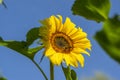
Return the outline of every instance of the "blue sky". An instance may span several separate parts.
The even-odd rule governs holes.
[[[25,40],[25,36],[28,30],[32,29],[31,28],[40,26],[39,20],[43,20],[43,19],[48,17],[52,15],[56,15],[59,14],[63,16],[63,17],[65,21],[65,17],[70,17],[71,19],[76,25],[81,27],[84,31],[88,33],[88,38],[91,40],[92,46],[91,56],[89,57],[85,55],[85,67],[83,68],[80,67],[76,69],[79,79],[80,78],[84,76],[91,76],[95,74],[93,73],[97,71],[101,72],[118,80],[120,79],[119,74],[120,76],[120,65],[109,57],[103,50],[99,45],[93,38],[96,32],[102,28],[102,23],[97,23],[94,21],[90,21],[85,19],[85,18],[78,16],[76,16],[72,15],[71,8],[74,1],[74,0],[27,0],[5,0],[6,6],[7,4],[8,9],[6,9],[2,6],[0,4],[0,36],[1,36],[6,40],[19,40],[17,41]],[[4,76],[9,80],[44,80],[43,76],[41,74],[33,63],[27,58],[21,55],[16,52],[6,48],[0,46],[0,73]],[[117,13],[120,14],[120,0],[111,0],[112,5],[110,13],[110,17]],[[55,80],[65,80],[64,76],[62,72],[61,67],[55,67]],[[49,78],[49,62],[47,58],[44,58],[43,62],[40,65],[43,69]],[[41,57],[41,52],[40,52],[36,54],[35,59],[36,62],[40,62],[39,61]]]

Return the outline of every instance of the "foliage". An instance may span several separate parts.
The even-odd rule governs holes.
[[[119,38],[120,32],[120,16],[116,15],[115,17],[111,18],[109,18],[109,14],[111,5],[110,4],[110,0],[75,0],[74,5],[73,3],[72,9],[71,9],[74,15],[78,15],[83,17],[89,20],[93,20],[97,22],[102,22],[103,24],[103,29],[96,33],[94,37],[95,37],[95,39],[101,46],[106,52],[107,54],[115,60],[120,63],[120,36]],[[5,40],[1,37],[0,38],[0,46],[3,46],[11,49],[17,52],[22,55],[26,56],[29,59],[33,61],[33,62],[38,68],[41,72],[45,78],[47,80],[48,80],[46,76],[38,64],[34,61],[34,57],[37,52],[41,50],[44,46],[45,45],[40,45],[33,48],[30,48],[30,47],[33,43],[35,40],[40,39],[39,34],[39,28],[37,27],[38,28],[34,28],[30,30],[29,30],[26,36],[26,40],[24,41]],[[69,67],[69,66],[65,68],[65,67],[62,66],[62,69],[66,78],[66,80],[78,80],[78,78],[76,72]],[[0,0],[0,4],[2,4],[6,9],[7,7],[3,0]],[[0,79],[1,80],[5,80],[7,79],[1,78]],[[92,78],[93,80],[95,79],[93,78]],[[102,78],[101,80],[103,80]]]
[[[105,22],[102,30],[96,33],[95,38],[98,42],[103,48],[107,53],[108,54],[114,59],[118,62],[120,63],[120,36],[119,38],[120,34],[120,19],[118,15],[117,15],[113,18],[111,18],[106,21]]]
[[[108,18],[108,16],[110,8],[110,1],[108,0],[76,0],[72,8],[73,14],[75,15],[79,15],[84,17],[90,20],[94,20],[98,22],[107,20]]]
[[[113,19],[109,18],[110,5],[110,1],[108,0],[76,0],[74,4],[73,5],[72,10],[74,15],[78,15],[83,17],[89,20],[94,20],[98,22],[102,21],[104,25],[103,24],[103,29],[100,31],[96,33],[95,38],[95,39],[107,53],[109,55],[115,60],[120,63],[120,49],[119,51],[120,39],[119,37],[120,33],[120,18],[119,16],[115,16]]]
[[[39,29],[38,31],[39,28],[34,28],[29,31],[28,32],[26,36],[27,37],[26,41],[19,41],[7,40],[7,41],[2,39],[0,36],[0,46],[4,46],[18,52],[20,54],[25,56],[31,60],[32,60],[32,61],[38,68],[41,72],[45,78],[47,80],[46,76],[42,70],[40,66],[38,66],[38,64],[34,61],[34,57],[37,52],[41,50],[44,46],[42,45],[40,45],[34,48],[29,48],[29,47],[35,40],[39,38],[38,33]]]
[[[6,78],[1,75],[1,72],[0,74],[0,80],[8,80]]]
[[[37,39],[38,39],[38,28],[34,28],[32,29],[27,33],[27,37],[26,41],[14,41],[12,40],[6,41],[1,38],[0,39],[0,46],[4,46],[18,52],[23,55],[27,57],[32,60],[33,60],[34,56],[37,52],[43,48],[43,45],[33,48],[29,48],[30,45]]]
[[[0,77],[0,80],[8,80],[2,77]]]
[[[62,66],[63,71],[66,78],[66,80],[78,80],[77,76],[75,71],[70,69],[70,67],[65,68],[65,67]]]

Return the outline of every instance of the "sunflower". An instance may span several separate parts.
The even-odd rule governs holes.
[[[84,58],[82,54],[87,54],[89,56],[91,55],[85,50],[87,49],[91,50],[91,44],[89,40],[87,38],[87,34],[85,32],[84,33],[80,27],[77,27],[76,29],[76,25],[72,22],[71,22],[70,18],[67,17],[63,25],[62,20],[62,16],[60,15],[56,16],[52,15],[52,16],[41,21],[40,21],[42,25],[42,27],[41,25],[39,32],[40,30],[39,36],[40,36],[43,43],[45,47],[45,51],[44,52],[45,56],[49,58],[51,62],[55,65],[59,65],[63,62],[65,62],[67,66],[71,66],[70,65],[74,67],[78,67],[78,63],[80,63],[83,68],[84,65]]]

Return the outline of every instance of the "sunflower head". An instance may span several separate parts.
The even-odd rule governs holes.
[[[45,53],[44,51],[45,56],[49,58],[52,63],[56,65],[60,65],[63,62],[65,62],[67,66],[72,65],[70,66],[78,67],[78,63],[80,63],[83,68],[84,64],[84,58],[82,54],[86,54],[89,55],[89,53],[85,50],[87,49],[91,50],[91,44],[89,40],[87,38],[87,34],[85,32],[84,33],[80,27],[76,28],[76,25],[72,22],[71,22],[70,18],[67,17],[64,23],[62,23],[62,16],[58,15],[57,17],[55,16],[50,16],[50,17],[45,19],[41,21],[42,25],[42,27],[41,25],[39,32],[40,30],[39,36],[41,36],[41,39],[43,43],[45,46]]]

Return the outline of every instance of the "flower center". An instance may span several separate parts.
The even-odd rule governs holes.
[[[54,33],[51,38],[51,40],[50,38],[52,46],[56,52],[67,53],[68,53],[73,49],[73,45],[72,41],[69,36],[68,36],[65,34],[61,32],[56,32],[58,33]]]

